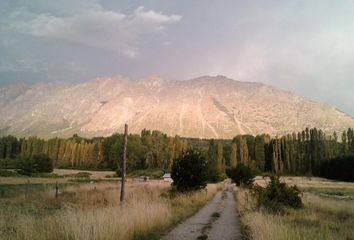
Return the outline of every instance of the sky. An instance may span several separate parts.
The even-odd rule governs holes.
[[[349,114],[354,117],[354,1],[350,0],[335,1],[331,0],[256,0],[252,1],[236,0],[126,0],[63,0],[59,1],[37,0],[1,0],[0,5],[0,86],[20,82],[57,82],[72,83],[88,81],[101,76],[123,76],[134,80],[144,78],[151,75],[158,75],[165,79],[176,80],[186,80],[205,75],[223,75],[241,81],[261,82],[318,101],[328,103]]]

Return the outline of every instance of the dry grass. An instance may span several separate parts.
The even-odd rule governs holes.
[[[339,188],[354,189],[354,183],[348,182],[343,182],[326,179],[324,178],[314,177],[308,178],[310,177],[304,177],[288,176],[286,177],[281,177],[281,180],[284,180],[287,184],[291,185],[295,185],[299,187],[300,189],[317,188]],[[261,186],[265,186],[270,180],[270,179],[266,177],[264,178],[259,176],[255,178],[255,183]]]
[[[89,178],[95,180],[104,179],[109,176],[110,178],[116,173],[113,171],[88,171],[82,170],[62,169],[54,169],[53,174],[55,176],[59,176],[57,177],[47,177],[47,178],[42,176],[40,177],[0,177],[0,185],[12,185],[27,184],[29,180],[30,184],[52,184],[57,182],[62,183],[66,183],[70,181],[72,179],[76,179],[75,175],[79,173],[85,172],[90,174]]]
[[[23,177],[0,177],[0,185],[14,185],[27,184],[29,180],[30,184],[52,184],[56,182],[62,183],[66,183],[69,182],[69,179],[63,178],[49,178]]]
[[[309,193],[305,193],[303,197],[304,208],[297,210],[288,210],[284,215],[276,214],[271,214],[265,211],[255,208],[254,200],[247,190],[237,189],[235,192],[235,196],[238,202],[238,210],[240,214],[242,222],[246,227],[249,237],[256,240],[276,240],[305,239],[317,240],[348,239],[354,239],[354,206],[352,201],[331,199],[332,198],[326,198]]]
[[[66,239],[84,240],[91,239],[102,239],[106,240],[113,239],[123,240],[128,239],[157,239],[159,233],[172,227],[173,225],[191,215],[217,192],[219,186],[213,185],[208,185],[208,190],[194,193],[177,195],[176,197],[170,198],[168,193],[169,185],[160,181],[151,181],[147,183],[131,182],[127,183],[126,201],[124,208],[120,207],[118,200],[120,190],[116,183],[87,184],[67,187],[60,195],[58,199],[54,198],[52,190],[29,195],[26,201],[21,197],[0,201],[0,239],[19,239],[23,240]]]

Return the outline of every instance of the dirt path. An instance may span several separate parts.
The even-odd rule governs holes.
[[[218,192],[214,198],[208,203],[196,214],[179,225],[168,234],[161,239],[164,240],[198,240],[196,239],[205,240],[236,240],[240,239],[240,234],[238,217],[236,213],[236,205],[232,191],[232,186],[228,184],[222,192]]]

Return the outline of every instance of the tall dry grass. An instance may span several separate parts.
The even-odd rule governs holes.
[[[308,239],[315,240],[354,239],[354,206],[353,201],[339,200],[321,197],[308,193],[303,195],[304,208],[297,210],[290,209],[284,214],[272,214],[263,210],[255,208],[254,200],[247,190],[241,189],[235,190],[235,196],[238,202],[238,210],[241,216],[241,220],[244,225],[249,238],[257,240],[279,240]]]
[[[122,208],[118,202],[120,189],[113,183],[98,184],[94,185],[90,184],[69,187],[63,191],[58,199],[53,198],[53,191],[33,194],[28,197],[26,201],[22,198],[11,199],[10,202],[2,202],[0,210],[0,239],[42,240],[47,239],[59,240],[66,239],[84,240],[95,239],[109,240],[142,239],[152,239],[157,238],[159,233],[170,228],[175,224],[191,215],[217,192],[218,185],[208,185],[207,191],[185,194],[180,194],[170,198],[168,192],[169,186],[164,183],[152,181],[148,183],[128,183],[125,204]]]

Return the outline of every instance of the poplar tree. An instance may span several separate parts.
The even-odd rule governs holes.
[[[232,168],[236,168],[237,164],[237,145],[236,143],[232,143],[231,145],[230,160],[230,167]]]

